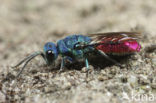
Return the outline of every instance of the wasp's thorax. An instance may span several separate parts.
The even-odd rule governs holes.
[[[57,59],[58,56],[58,52],[57,48],[55,44],[51,42],[47,42],[44,46],[45,57],[47,64],[52,64],[53,63],[55,59]]]

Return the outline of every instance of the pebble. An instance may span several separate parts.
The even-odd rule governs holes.
[[[89,64],[89,69],[88,69],[85,67],[84,67],[80,70],[84,73],[86,73],[88,70],[92,72],[94,69],[94,67],[90,65]]]
[[[0,91],[0,102],[5,102],[6,100],[6,98],[4,94]]]
[[[122,83],[127,83],[127,81],[128,81],[126,76],[121,76],[120,80],[121,80]]]
[[[69,82],[68,82],[64,84],[63,89],[68,90],[72,87],[71,83]]]
[[[108,80],[108,77],[100,75],[98,78],[99,82],[100,81]]]
[[[128,82],[133,86],[135,86],[138,82],[138,78],[136,76],[132,75],[128,78]]]
[[[156,83],[152,83],[151,85],[152,89],[156,89]]]
[[[140,88],[147,92],[151,90],[151,88],[148,84],[147,86],[143,86]]]
[[[139,78],[138,83],[144,85],[146,85],[150,83],[150,82],[147,77],[148,76],[141,75]]]
[[[156,70],[156,58],[154,58],[153,57],[152,62],[155,67]]]
[[[44,92],[47,93],[54,92],[58,90],[58,88],[54,86],[46,86],[48,87],[44,87]]]

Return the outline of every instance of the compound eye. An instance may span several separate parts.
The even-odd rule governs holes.
[[[48,50],[46,53],[47,59],[49,59],[49,60],[54,58],[54,54],[52,50]]]
[[[51,50],[50,50],[46,52],[48,53],[46,54],[53,54]]]
[[[49,50],[46,52],[47,57],[48,56],[50,56],[54,55],[53,51]]]
[[[48,50],[47,52],[46,50],[46,57],[48,64],[52,64],[56,57],[55,58],[55,54],[52,50]]]

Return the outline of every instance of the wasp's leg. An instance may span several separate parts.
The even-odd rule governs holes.
[[[116,64],[120,67],[122,67],[122,65],[115,60],[110,57],[103,52],[99,50],[100,54],[101,54],[107,59],[112,62]]]
[[[65,62],[64,58],[65,60],[64,56],[61,61],[61,66],[59,72],[59,73],[63,71],[65,63]]]
[[[85,62],[87,70],[89,70],[89,63],[87,58],[86,57]]]
[[[67,56],[63,59],[65,60],[69,62],[69,63],[73,63],[73,59],[70,57]]]

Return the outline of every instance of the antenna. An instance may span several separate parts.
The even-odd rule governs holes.
[[[38,52],[35,52],[31,54],[27,57],[20,61],[19,63],[12,67],[13,68],[15,68],[19,66],[23,63],[25,62],[24,66],[22,68],[18,74],[17,74],[16,78],[18,78],[23,71],[27,64],[34,58],[39,55],[41,55],[46,62],[46,59],[44,53],[40,51],[36,51]]]

